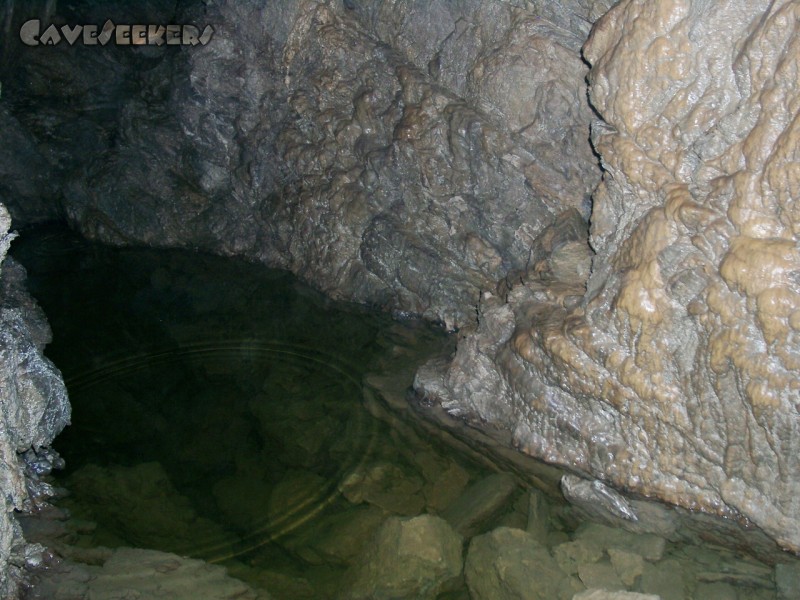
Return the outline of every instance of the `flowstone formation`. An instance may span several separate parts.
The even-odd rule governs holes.
[[[40,562],[43,547],[26,543],[13,511],[31,511],[47,500],[53,490],[38,477],[47,473],[60,459],[47,447],[69,421],[70,409],[61,375],[54,365],[42,355],[43,348],[50,340],[50,331],[43,313],[24,288],[25,270],[5,255],[15,235],[9,232],[11,222],[7,210],[0,204],[0,260],[3,266],[0,281],[0,420],[0,492],[3,504],[0,515],[0,598],[15,598],[24,567],[36,566]]]
[[[455,329],[472,320],[481,290],[492,288],[510,270],[526,268],[533,239],[562,211],[573,206],[588,218],[589,197],[601,174],[587,138],[591,113],[585,94],[586,67],[579,52],[592,21],[609,3],[572,0],[559,12],[548,2],[505,2],[486,0],[459,2],[292,0],[281,2],[208,2],[172,15],[157,3],[64,7],[63,19],[103,23],[104,19],[212,23],[216,31],[209,45],[183,49],[151,47],[131,49],[58,46],[21,50],[4,91],[13,113],[52,161],[50,175],[64,180],[62,204],[50,202],[51,215],[65,214],[84,235],[109,242],[191,247],[247,256],[293,271],[331,295],[421,314]],[[77,120],[83,135],[80,160],[64,141]],[[14,204],[11,212],[33,220],[45,217],[46,210]]]
[[[596,254],[584,296],[577,302],[562,280],[556,286],[535,274],[512,283],[507,302],[487,296],[478,330],[460,344],[451,365],[430,365],[418,376],[417,391],[438,398],[449,411],[513,431],[513,444],[525,452],[574,469],[615,487],[691,509],[753,522],[785,549],[800,552],[799,389],[800,255],[797,250],[798,138],[798,2],[773,2],[767,7],[742,1],[697,2],[621,1],[596,23],[583,51],[590,66],[589,97],[599,116],[592,125],[592,140],[604,167],[603,181],[594,193],[590,242]]]

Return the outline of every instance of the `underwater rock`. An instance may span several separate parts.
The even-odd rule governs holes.
[[[506,473],[495,473],[467,487],[459,498],[448,507],[441,515],[447,521],[465,538],[469,538],[480,532],[485,531],[487,526],[504,511],[509,509],[513,501],[515,494],[519,492],[519,486],[512,476]]]
[[[414,515],[419,513],[425,505],[425,500],[422,493],[423,483],[418,476],[405,472],[400,466],[387,463],[376,463],[362,465],[344,477],[338,487],[348,501],[357,504],[365,502],[381,508],[391,513],[402,515]]]
[[[358,560],[347,576],[351,582],[339,597],[343,600],[387,600],[393,598],[412,598],[422,600],[432,600],[458,583],[462,570],[462,538],[442,519],[428,514],[411,518],[392,517],[383,524],[371,542],[366,545]]]
[[[465,575],[471,598],[478,600],[507,600],[523,598],[530,600],[552,600],[556,599],[571,600],[573,594],[583,588],[569,577],[567,573],[563,572],[546,547],[537,542],[532,536],[523,530],[501,527],[489,533],[473,538],[469,546],[465,566]]]
[[[170,549],[183,554],[206,555],[214,556],[231,538],[230,534],[213,521],[198,515],[188,498],[180,494],[161,465],[155,461],[127,467],[87,465],[70,475],[68,484],[73,493],[71,504],[76,510],[89,511],[88,517],[105,525],[102,530],[109,539],[98,539],[98,543],[112,546],[117,545],[134,544],[140,547],[156,547]]]
[[[104,600],[117,600],[123,598],[145,598],[153,600],[270,600],[271,596],[265,592],[258,593],[242,582],[228,576],[224,568],[201,561],[158,551],[122,547],[115,550],[100,567],[64,562],[53,564],[49,570],[40,571],[35,589],[28,595],[29,600],[72,600],[81,599]]]
[[[589,589],[574,596],[572,600],[661,600],[660,596],[649,594],[643,594],[635,592],[621,591],[612,591],[601,589]]]

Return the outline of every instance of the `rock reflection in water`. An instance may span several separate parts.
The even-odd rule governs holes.
[[[790,599],[799,570],[789,561],[776,569],[730,551],[677,543],[654,535],[639,535],[576,519],[569,506],[455,451],[386,407],[363,380],[394,379],[408,386],[415,366],[432,353],[446,350],[451,341],[434,329],[414,321],[394,322],[385,314],[329,301],[286,274],[243,262],[184,251],[116,249],[87,244],[59,229],[25,233],[15,244],[14,253],[29,270],[29,285],[50,319],[55,337],[47,352],[65,374],[73,405],[73,424],[54,444],[68,463],[57,483],[71,492],[58,505],[71,513],[71,521],[47,539],[61,555],[96,563],[69,581],[45,579],[36,598],[115,598],[130,593],[185,589],[188,598],[368,599],[383,598],[495,599],[518,598],[570,600],[589,590],[627,591],[657,595],[662,598]],[[129,545],[215,561],[249,586],[249,591],[217,574],[205,590],[185,586],[185,581],[155,583],[178,558],[125,550]],[[131,572],[131,563],[152,565],[153,572],[121,585],[112,572]],[[179,563],[184,577],[197,578],[198,563]],[[24,521],[29,539],[37,533],[36,524]]]

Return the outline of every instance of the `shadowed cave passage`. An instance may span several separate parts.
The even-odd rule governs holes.
[[[367,382],[394,377],[409,385],[414,368],[432,354],[452,352],[452,338],[417,320],[393,321],[387,314],[328,300],[286,273],[241,261],[186,251],[107,247],[86,241],[55,225],[22,232],[12,255],[28,268],[28,285],[48,314],[55,336],[47,352],[64,373],[73,407],[73,423],[53,444],[67,462],[53,483],[67,492],[55,504],[71,516],[43,541],[68,560],[110,564],[130,547],[172,552],[224,565],[257,598],[376,598],[400,588],[407,598],[500,598],[504,586],[536,587],[534,598],[570,600],[588,587],[659,593],[662,598],[706,598],[714,591],[736,598],[776,598],[772,567],[718,547],[683,544],[585,521],[568,505],[508,473],[499,472],[463,446],[458,451],[408,414],[399,413]],[[44,580],[30,598],[47,598],[48,585],[63,589],[65,580]],[[36,519],[21,518],[29,540],[37,541]],[[506,565],[499,581],[492,578],[499,565]],[[208,592],[208,598],[236,597]],[[424,556],[415,563],[408,554]]]

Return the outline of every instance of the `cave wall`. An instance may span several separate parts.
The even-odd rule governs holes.
[[[422,314],[455,328],[472,319],[481,289],[493,288],[508,271],[525,268],[533,239],[563,210],[573,206],[588,218],[591,192],[599,180],[599,168],[588,139],[589,108],[585,90],[586,67],[579,49],[602,2],[566,2],[558,12],[551,3],[482,1],[442,2],[389,1],[377,2],[294,0],[264,3],[216,2],[169,17],[154,10],[152,18],[213,24],[217,32],[210,45],[178,51],[172,48],[146,48],[140,54],[63,46],[34,48],[18,57],[17,85],[39,83],[39,99],[28,91],[13,117],[27,122],[42,155],[58,157],[53,167],[64,198],[50,205],[87,236],[112,242],[194,247],[245,256],[291,270],[332,295]],[[59,140],[69,128],[86,138],[80,163]],[[12,214],[19,219],[35,212],[26,195],[8,195]]]
[[[516,448],[636,494],[732,518],[747,517],[789,550],[800,550],[797,457],[798,261],[795,230],[798,2],[776,1],[765,7],[739,0],[649,0],[541,2],[474,0],[456,2],[288,0],[259,4],[220,1],[188,6],[176,15],[150,1],[141,5],[160,19],[215,24],[215,39],[207,46],[178,51],[154,48],[101,52],[57,47],[19,55],[1,117],[20,139],[21,155],[4,155],[4,199],[21,223],[64,214],[84,235],[114,243],[194,247],[247,257],[291,270],[332,295],[422,314],[461,331],[458,353],[451,362],[430,364],[417,376],[416,390],[477,427],[510,431]],[[17,163],[25,155],[46,184],[38,198]],[[77,147],[64,131],[81,132]]]
[[[25,270],[5,255],[15,234],[9,232],[11,222],[7,210],[0,204],[0,259],[2,266],[0,273],[0,420],[0,492],[3,504],[0,515],[0,598],[14,598],[23,579],[24,568],[40,563],[43,548],[26,543],[14,515],[14,511],[32,511],[51,495],[52,489],[38,478],[49,471],[58,459],[47,447],[69,421],[70,409],[65,388],[59,370],[41,353],[51,336],[44,314],[24,288]]]
[[[775,2],[766,7],[742,1],[672,2],[622,1],[597,22],[583,50],[591,66],[588,91],[599,116],[592,124],[592,139],[604,166],[603,180],[593,195],[591,243],[596,253],[586,295],[577,306],[565,306],[556,293],[537,290],[537,282],[511,290],[509,304],[487,304],[485,321],[502,325],[480,328],[451,365],[430,370],[418,382],[418,389],[442,398],[448,409],[499,423],[514,431],[514,443],[526,452],[575,469],[625,490],[688,508],[754,522],[787,550],[800,551],[798,358],[800,290],[796,205],[797,192],[798,53],[797,20],[800,2]]]

